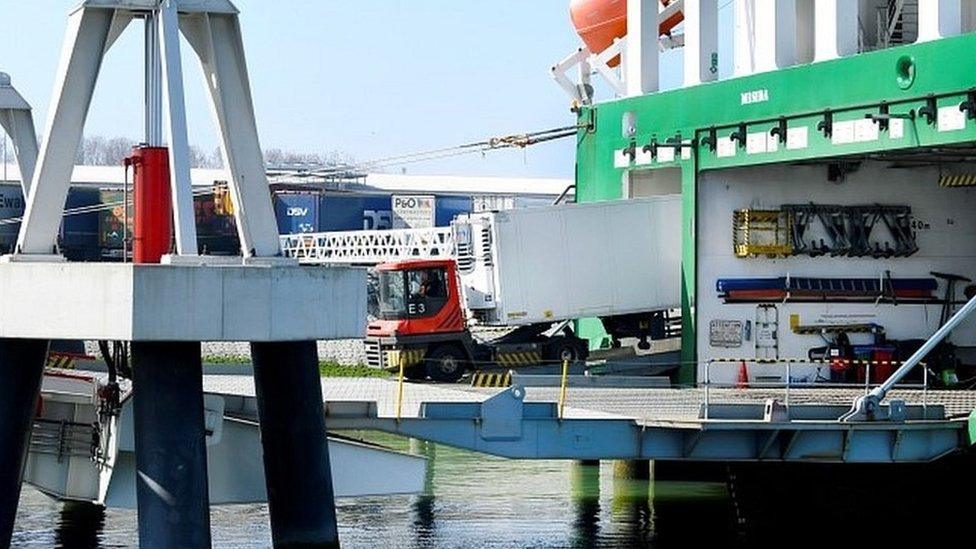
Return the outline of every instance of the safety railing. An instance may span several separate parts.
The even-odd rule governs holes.
[[[560,384],[560,391],[558,405],[558,419],[563,420],[567,393],[568,384],[569,360],[564,358],[562,365],[562,368]]]
[[[449,259],[454,257],[454,243],[450,227],[431,227],[433,228],[303,233],[280,236],[283,254],[304,264],[371,265],[392,261],[411,259]]]
[[[55,455],[59,462],[65,459],[73,457],[85,457],[94,460],[98,460],[101,448],[100,439],[101,433],[98,424],[36,418],[31,432],[29,449],[31,453]]]
[[[401,360],[400,359],[397,378],[397,391],[395,405],[396,415],[396,419],[399,424],[402,418],[403,395],[405,376],[405,361]]]
[[[757,389],[783,389],[783,403],[788,409],[791,403],[791,393],[797,389],[863,389],[865,396],[875,387],[882,385],[887,377],[872,382],[872,368],[892,368],[892,372],[904,363],[900,361],[847,359],[840,358],[819,360],[784,358],[780,359],[729,358],[725,359],[712,359],[704,362],[703,403],[703,419],[709,419],[709,410],[712,403],[712,388]],[[896,388],[922,390],[922,409],[928,408],[929,371],[925,363],[920,363],[916,366],[922,369],[921,383],[906,382],[897,384]],[[747,364],[758,366],[777,366],[783,369],[782,380],[749,379]],[[856,375],[858,368],[863,369],[863,381],[832,381],[831,368],[853,369]],[[714,381],[712,369],[720,365],[726,368],[730,366],[740,368],[733,381]],[[826,368],[828,377],[824,377],[817,371],[812,378],[806,375],[801,379],[794,379],[793,375],[797,367],[813,367]]]

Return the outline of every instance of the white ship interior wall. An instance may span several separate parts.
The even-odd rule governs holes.
[[[976,166],[955,164],[938,167],[896,167],[890,162],[866,161],[836,181],[829,181],[827,165],[784,165],[711,171],[700,174],[698,193],[697,322],[698,380],[705,381],[705,362],[711,359],[754,358],[805,359],[812,348],[825,346],[830,334],[795,333],[790,323],[804,326],[866,324],[880,324],[889,340],[927,339],[939,326],[946,281],[933,277],[932,272],[951,273],[976,280],[976,187],[941,187],[940,176],[952,173],[976,173]],[[919,250],[908,257],[863,257],[790,255],[782,257],[736,257],[733,244],[733,211],[745,209],[776,210],[787,204],[910,206],[911,229]],[[888,275],[892,279],[921,278],[938,280],[929,303],[923,304],[886,299],[853,303],[836,300],[800,303],[787,298],[765,301],[728,302],[716,289],[718,279],[750,279],[784,277],[878,279],[884,289]],[[829,365],[800,362],[791,366],[793,381],[821,381],[829,379]],[[785,380],[785,367],[781,364],[748,364],[749,380]],[[963,349],[976,347],[976,320],[969,319],[951,335],[952,342]],[[710,366],[710,380],[734,383],[741,378],[741,362]],[[883,247],[890,235],[880,221],[872,230],[872,239]],[[869,345],[874,336],[869,333],[850,333],[851,345]],[[808,242],[827,237],[818,223],[811,223]],[[965,299],[963,292],[967,282],[956,284],[957,310]]]

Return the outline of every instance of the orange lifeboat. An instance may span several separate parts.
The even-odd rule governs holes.
[[[594,53],[600,53],[612,45],[614,40],[626,36],[627,32],[627,0],[570,0],[570,14],[572,22],[577,32],[589,50]],[[683,13],[679,11],[660,23],[659,35],[668,35],[673,28],[683,21]],[[611,67],[617,66],[620,60],[619,56],[609,62]],[[661,0],[661,4],[666,8],[673,0]]]

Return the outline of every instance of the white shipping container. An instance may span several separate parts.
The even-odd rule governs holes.
[[[589,317],[599,317],[680,308],[681,210],[680,195],[480,213],[459,216],[454,225],[461,285],[466,306],[478,321],[491,325],[523,325]]]

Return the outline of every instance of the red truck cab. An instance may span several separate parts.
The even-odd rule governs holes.
[[[439,381],[454,381],[462,376],[472,353],[472,342],[461,303],[456,263],[453,259],[433,260],[407,260],[377,265],[378,301],[377,320],[369,323],[367,331],[367,359],[370,365],[392,370],[404,369],[412,377],[427,377]]]
[[[383,337],[460,332],[465,330],[465,320],[461,305],[455,261],[451,260],[410,260],[382,264],[376,267],[378,278],[378,319],[368,325],[368,336]]]

